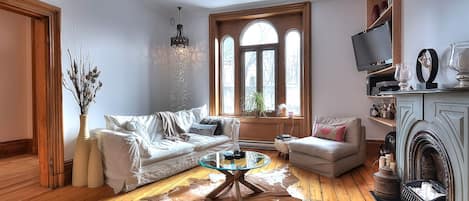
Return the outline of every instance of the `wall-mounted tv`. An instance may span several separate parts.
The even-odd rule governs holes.
[[[365,32],[362,32],[352,36],[352,40],[353,44],[357,67],[358,71],[373,71],[381,69],[392,65],[392,50],[391,27],[388,21],[384,24],[374,28]]]

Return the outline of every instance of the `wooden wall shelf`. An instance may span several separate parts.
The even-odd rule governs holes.
[[[376,76],[380,76],[394,74],[396,68],[393,64],[392,66],[376,71],[368,73],[367,76],[368,77]]]
[[[392,128],[396,128],[396,121],[394,120],[387,119],[375,117],[369,117],[369,119],[381,124]]]
[[[367,98],[374,99],[392,99],[395,97],[392,95],[371,95],[366,97],[369,97]]]

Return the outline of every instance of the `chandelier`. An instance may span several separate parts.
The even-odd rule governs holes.
[[[183,30],[183,26],[181,23],[181,11],[182,7],[178,7],[178,18],[177,31],[177,35],[173,37],[172,36],[170,40],[172,48],[173,47],[180,47],[184,48],[189,45],[189,39],[182,34]]]

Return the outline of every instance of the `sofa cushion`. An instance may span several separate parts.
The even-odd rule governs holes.
[[[193,123],[189,130],[189,133],[191,133],[208,136],[212,136],[214,135],[217,128],[217,125],[209,125],[205,124]]]
[[[216,129],[214,133],[214,135],[223,135],[224,129],[223,125],[223,121],[222,119],[206,118],[205,118],[200,121],[200,124],[212,125],[216,125]]]
[[[360,145],[361,135],[361,120],[358,118],[352,117],[346,118],[324,117],[317,117],[315,121],[315,123],[330,125],[335,126],[340,126],[342,125],[346,127],[345,142],[349,143],[357,147],[357,149]],[[315,130],[313,130],[313,133],[315,133]]]
[[[348,143],[340,142],[324,139],[313,137],[308,137],[294,140],[289,143],[289,147],[291,152],[298,152],[306,154],[311,156],[325,159],[329,161],[336,161],[351,155],[358,153],[358,148]]]
[[[313,126],[316,128],[314,134],[313,132],[313,137],[317,137],[325,139],[333,140],[335,141],[344,142],[345,139],[346,127],[342,125],[341,126],[337,126],[324,124],[317,123]]]
[[[194,114],[195,120],[195,122],[200,122],[204,117],[205,119],[208,115],[208,112],[207,105],[203,105],[203,106],[191,109],[190,111]]]
[[[157,146],[153,146],[149,148],[149,157],[147,158],[143,158],[142,161],[142,165],[146,165],[150,164],[171,158],[172,158],[195,151],[194,150],[195,146],[192,144],[186,142],[178,141],[165,140],[161,140],[158,144]]]
[[[146,141],[151,144],[155,144],[162,139],[161,131],[161,122],[157,119],[156,115],[127,116],[109,115],[105,115],[106,127],[108,129],[128,133],[132,133],[140,136]]]
[[[190,143],[194,145],[196,151],[204,150],[230,141],[230,139],[229,137],[224,135],[216,136],[207,136],[190,133],[187,133],[190,137],[188,142],[186,143]]]

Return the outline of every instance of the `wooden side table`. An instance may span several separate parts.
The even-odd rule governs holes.
[[[289,149],[288,145],[290,141],[298,139],[297,137],[293,137],[293,136],[289,138],[275,138],[274,143],[274,145],[277,151],[278,151],[278,155],[282,158],[286,160],[288,160],[289,156]]]

